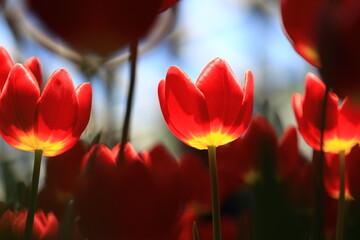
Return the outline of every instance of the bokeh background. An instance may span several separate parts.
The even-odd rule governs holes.
[[[177,142],[165,125],[159,107],[157,95],[157,83],[164,77],[169,66],[177,65],[195,81],[197,77],[208,62],[217,57],[225,58],[242,84],[245,71],[251,69],[255,78],[255,113],[263,113],[273,124],[280,135],[282,130],[295,122],[290,101],[293,92],[303,92],[303,83],[306,72],[317,72],[295,52],[282,29],[279,5],[277,0],[180,0],[175,7],[162,13],[147,36],[143,38],[140,44],[140,55],[138,61],[136,89],[130,135],[134,147],[139,151],[149,148],[158,142],[164,143],[174,155],[178,154]],[[128,49],[120,49],[109,57],[119,59],[118,64],[109,70],[101,66],[95,74],[84,71],[79,65],[51,51],[17,26],[18,9],[22,14],[25,20],[61,46],[70,47],[60,39],[44,29],[34,15],[26,11],[21,0],[9,0],[0,11],[0,45],[5,47],[17,63],[32,56],[38,57],[43,65],[44,80],[56,69],[63,68],[69,71],[76,85],[86,81],[91,81],[93,88],[93,111],[91,120],[82,137],[91,140],[99,131],[103,132],[102,141],[110,145],[119,140],[124,116],[129,72],[129,65],[126,60],[128,53]],[[29,183],[31,178],[32,164],[32,154],[11,148],[0,139],[0,201],[5,201],[11,194],[5,194],[5,185],[14,187],[14,192],[19,182]],[[302,148],[305,154],[307,149],[303,143]],[[86,12],[78,12],[85,16]]]

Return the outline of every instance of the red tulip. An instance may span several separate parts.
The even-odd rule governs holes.
[[[347,98],[339,105],[339,101],[337,95],[332,92],[330,92],[327,99],[327,103],[324,133],[324,139],[323,148],[325,152],[338,153],[341,151],[349,152],[353,146],[359,142],[360,138],[360,108],[357,106]],[[295,93],[292,98],[292,103],[296,118],[298,123],[299,131],[307,143],[316,150],[320,150],[320,140],[321,116],[325,91],[325,86],[318,77],[313,74],[306,75],[305,92],[302,98],[299,93]]]
[[[208,167],[206,163],[207,159],[203,159],[196,155],[187,153],[182,156],[180,161],[181,179],[183,187],[185,197],[187,202],[192,205],[200,212],[211,212],[211,195],[210,176]],[[234,187],[234,174],[228,175],[228,168],[219,170],[219,194],[220,202],[223,203],[229,195],[229,193],[234,192],[237,188],[240,182],[236,182],[236,187]],[[220,168],[220,161],[217,162],[217,167]]]
[[[360,47],[359,43],[360,39],[360,2],[356,0],[343,1],[324,1],[328,3],[323,8],[320,19],[318,46],[318,48],[321,64],[320,72],[325,83],[329,85],[340,97],[346,96],[358,98],[358,95],[360,91],[360,72],[359,67],[360,61],[358,56],[360,55]]]
[[[299,206],[308,208],[312,206],[314,194],[314,189],[310,186],[313,186],[314,176],[314,163],[304,158],[301,154],[298,147],[298,141],[297,132],[295,127],[289,127],[284,133],[279,145],[279,154],[277,164],[278,175],[282,181],[285,190],[287,194],[291,199],[293,203]]]
[[[299,54],[312,65],[319,68],[322,75],[323,80],[341,97],[350,95],[356,97],[360,90],[360,81],[358,80],[360,76],[358,55],[360,54],[359,40],[360,42],[360,5],[359,1],[353,0],[348,1],[306,0],[281,0],[281,10],[284,27],[291,43]]]
[[[5,239],[20,240],[24,239],[25,224],[26,222],[27,210],[17,211],[12,212],[8,210],[0,217],[0,239]],[[32,234],[32,239],[37,240],[53,240],[57,239],[58,226],[58,222],[55,216],[51,213],[45,215],[43,211],[37,211],[35,214]]]
[[[321,8],[326,0],[281,0],[281,11],[283,23],[284,28],[290,41],[297,52],[306,60],[311,64],[317,67],[321,67],[318,50],[317,39],[319,21]]]
[[[246,129],[248,125],[252,114],[253,102],[253,77],[250,71],[245,74],[244,87],[242,90],[234,74],[226,62],[222,59],[216,58],[207,65],[200,75],[195,85],[191,80],[180,68],[173,66],[169,68],[165,79],[161,80],[158,87],[158,92],[161,109],[165,120],[168,126],[175,136],[185,143],[192,147],[199,149],[206,149],[210,146],[219,146],[230,142],[238,138]]]
[[[178,0],[108,0],[100,3],[96,0],[66,0],[58,1],[36,0],[26,0],[30,11],[34,13],[50,31],[58,36],[77,50],[83,53],[95,53],[104,56],[110,55],[121,48],[127,45],[131,40],[136,39],[145,35],[152,25],[158,13],[167,9],[175,4]]]
[[[0,90],[2,90],[4,86],[7,79],[9,73],[14,65],[14,63],[12,59],[6,49],[1,46],[0,47]],[[28,59],[24,65],[27,68],[31,71],[34,76],[40,87],[41,89],[42,83],[42,73],[41,66],[39,61],[37,57],[33,57]]]
[[[252,185],[256,183],[261,176],[261,167],[264,161],[273,161],[277,158],[278,142],[276,133],[268,120],[264,116],[258,115],[253,117],[246,133],[240,138],[222,147],[218,148],[219,170],[219,176],[223,175],[223,178],[230,180],[232,178],[232,185],[229,181],[228,186],[232,186],[233,190],[245,184],[248,185]]]
[[[50,211],[54,213],[59,220],[61,220],[68,202],[72,198],[77,185],[85,165],[83,156],[85,155],[87,147],[81,139],[69,150],[61,154],[54,157],[49,157],[47,160],[45,178],[45,183],[43,188],[38,195],[38,206],[45,211]]]
[[[38,81],[30,70],[25,66],[17,63],[11,70],[9,74],[0,96],[0,125],[1,135],[7,143],[16,148],[27,151],[42,150],[44,155],[49,156],[54,156],[66,151],[72,147],[76,143],[89,120],[90,115],[92,90],[89,83],[85,83],[80,85],[75,89],[70,76],[65,70],[58,70],[53,73],[42,92]]]
[[[84,157],[88,163],[85,172],[75,196],[75,202],[80,214],[80,227],[84,235],[90,239],[101,239],[162,240],[175,239],[178,234],[178,222],[182,213],[182,194],[179,174],[179,167],[176,161],[162,146],[158,146],[149,152],[138,155],[129,143],[125,147],[124,158],[122,162],[117,164],[119,144],[112,150],[102,145],[93,147]]]

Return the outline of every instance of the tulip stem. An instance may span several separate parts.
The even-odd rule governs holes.
[[[26,222],[25,232],[24,239],[26,240],[30,240],[32,237],[32,233],[34,220],[34,216],[36,207],[37,197],[38,188],[40,172],[42,155],[42,150],[41,150],[36,149],[34,153],[35,157],[34,158],[34,162],[32,178],[32,183],[30,193],[30,200]]]
[[[195,220],[193,223],[193,240],[199,240],[199,236],[196,222]]]
[[[314,204],[315,208],[314,212],[313,231],[313,235],[312,239],[317,239],[321,240],[324,239],[323,231],[324,227],[323,221],[324,217],[324,208],[323,210],[324,199],[323,173],[324,152],[323,148],[324,144],[324,133],[326,122],[326,116],[328,101],[327,101],[329,94],[330,89],[328,85],[326,85],[325,93],[324,94],[321,114],[320,133],[320,152],[316,168],[317,175],[316,173],[314,177],[315,185],[315,202]]]
[[[130,42],[130,83],[129,85],[127,101],[125,117],[123,125],[120,150],[119,152],[118,163],[122,161],[124,153],[124,149],[128,139],[130,124],[130,119],[133,102],[134,90],[135,89],[136,71],[137,58],[138,50],[138,40],[136,39],[131,41]]]
[[[339,162],[340,176],[339,174],[340,180],[340,189],[338,202],[338,206],[336,234],[336,240],[342,240],[344,235],[344,231],[345,213],[345,152],[340,150],[339,155]]]
[[[221,240],[221,231],[220,212],[220,203],[219,199],[218,180],[217,174],[216,155],[216,147],[214,146],[208,146],[208,155],[210,171],[211,188],[212,200],[212,212],[213,234],[213,240]]]

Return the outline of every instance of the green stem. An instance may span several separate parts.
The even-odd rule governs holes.
[[[324,144],[324,134],[326,122],[326,116],[328,101],[327,101],[329,94],[330,89],[328,85],[326,85],[321,112],[320,135],[320,152],[318,160],[316,167],[316,173],[314,177],[315,185],[315,196],[314,209],[313,230],[313,234],[312,239],[322,240],[324,237],[323,233],[324,225],[323,221],[324,219],[324,211],[323,207],[324,201],[324,194],[325,194],[323,182],[323,172],[324,152],[323,148]]]
[[[138,41],[137,39],[130,41],[130,82],[129,86],[128,93],[127,103],[125,116],[122,133],[120,150],[119,153],[118,162],[121,162],[123,158],[124,152],[124,148],[128,140],[128,134],[130,126],[130,119],[133,102],[134,91],[135,87],[136,72],[136,68],[138,49]]]
[[[74,209],[74,200],[72,199],[70,199],[67,204],[64,216],[63,217],[61,223],[60,221],[58,239],[61,240],[67,240],[72,239],[73,231],[74,233],[75,219],[76,217]]]
[[[340,182],[340,190],[338,202],[338,212],[337,219],[336,236],[336,240],[342,240],[344,235],[344,231],[345,213],[345,154],[344,150],[339,152],[339,156]]]
[[[199,240],[199,236],[196,222],[195,220],[193,223],[193,240]]]
[[[26,240],[30,240],[32,236],[32,232],[34,220],[34,216],[36,208],[37,196],[39,180],[41,164],[42,154],[42,150],[35,150],[34,164],[33,169],[32,182],[30,196],[30,200],[27,217],[26,222],[25,232],[24,239]]]
[[[214,146],[208,146],[208,155],[210,170],[211,189],[212,199],[212,211],[213,233],[213,240],[221,240],[221,231],[220,212],[220,203],[219,199],[218,180],[217,174],[216,155],[216,147]]]

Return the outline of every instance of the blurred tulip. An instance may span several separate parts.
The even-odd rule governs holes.
[[[30,11],[36,15],[45,26],[54,34],[58,36],[71,46],[82,53],[94,53],[106,57],[128,44],[128,43],[145,35],[152,25],[158,13],[174,5],[179,0],[135,0],[131,1],[125,0],[108,0],[100,3],[95,0],[70,0],[54,1],[50,2],[45,0],[25,0]]]
[[[358,96],[360,92],[360,71],[359,67],[360,63],[359,57],[360,53],[360,2],[355,0],[343,1],[325,1],[326,3],[323,8],[320,17],[320,23],[318,33],[318,48],[321,64],[320,72],[325,83],[329,85],[341,98],[347,96],[358,99]]]
[[[80,227],[84,235],[90,239],[102,239],[161,240],[176,239],[179,233],[178,222],[181,216],[183,200],[179,175],[179,167],[175,159],[161,146],[157,146],[149,152],[143,152],[139,156],[128,142],[125,147],[124,160],[117,165],[116,161],[119,153],[119,144],[112,150],[102,145],[93,147],[85,156],[87,163],[85,173],[76,192],[75,203],[80,215]]]
[[[234,74],[226,62],[222,59],[216,58],[205,67],[195,84],[191,80],[180,68],[173,66],[169,68],[165,79],[161,80],[158,87],[158,92],[161,109],[165,120],[168,126],[174,135],[182,141],[192,147],[199,149],[207,149],[209,145],[216,147],[230,142],[238,138],[246,129],[251,119],[253,104],[253,76],[249,70],[245,75],[244,88],[241,88]]]
[[[12,212],[8,210],[0,217],[0,239],[13,240],[20,240],[24,239],[24,234],[27,212],[27,210],[16,211]],[[32,240],[56,240],[58,231],[58,222],[55,216],[51,213],[46,215],[40,210],[35,213],[34,220],[32,235]]]
[[[352,147],[360,141],[360,106],[358,106],[347,98],[344,99],[340,105],[337,95],[330,91],[327,100],[324,133],[324,141],[323,146],[324,152],[337,153],[341,151],[345,151],[345,153],[349,153]],[[316,150],[320,150],[320,140],[321,116],[325,91],[325,85],[318,77],[310,73],[306,75],[305,90],[303,97],[299,94],[295,93],[292,98],[292,103],[298,125],[299,131],[304,139],[310,146]]]
[[[279,153],[278,162],[277,166],[278,174],[284,186],[286,193],[292,201],[296,206],[301,207],[309,208],[312,206],[314,198],[314,190],[312,186],[314,185],[314,163],[306,159],[301,154],[299,150],[297,132],[295,127],[289,127],[284,133],[279,145]]]
[[[193,206],[197,212],[202,213],[209,213],[211,210],[211,192],[210,179],[209,168],[205,161],[208,159],[203,159],[198,156],[194,154],[186,153],[181,157],[180,162],[181,179],[183,187],[185,197],[188,204]],[[232,193],[238,188],[239,182],[233,180],[234,174],[230,175],[227,174],[229,170],[227,167],[223,169],[219,170],[219,194],[220,202],[223,203],[226,199]],[[218,169],[221,163],[217,162]],[[236,187],[234,187],[234,182],[236,182]]]
[[[360,38],[360,2],[351,0],[349,1],[304,0],[281,0],[281,9],[283,24],[290,41],[298,53],[307,61],[314,66],[319,68],[323,79],[340,97],[349,96],[357,98],[360,88],[360,74],[358,57],[360,54],[360,48],[359,44]]]
[[[317,41],[318,28],[321,8],[326,0],[280,0],[281,8],[281,12],[283,24],[284,28],[291,43],[297,52],[307,61],[311,64],[316,67],[320,67],[321,63],[320,62]]]
[[[57,156],[48,158],[47,160],[45,176],[45,183],[43,188],[38,195],[38,206],[46,212],[52,211],[60,221],[61,220],[68,202],[73,197],[74,191],[77,185],[85,165],[83,157],[86,153],[87,147],[84,142],[80,140],[69,150]]]
[[[219,176],[223,172],[224,178],[228,178],[237,176],[238,179],[234,183],[238,189],[242,184],[251,185],[255,184],[261,177],[261,166],[263,161],[274,161],[277,156],[277,137],[275,131],[268,120],[264,116],[258,115],[253,117],[248,129],[242,137],[222,147],[218,148],[219,170]]]
[[[221,219],[221,226],[222,232],[221,236],[222,236],[221,240],[237,240],[239,235],[239,230],[236,221],[230,217],[223,216]],[[196,222],[198,223],[199,239],[204,239],[211,240],[213,239],[212,234],[212,226],[211,221],[199,221],[201,222]]]
[[[85,128],[89,120],[91,107],[92,91],[90,84],[86,83],[80,85],[75,89],[73,83],[69,74],[63,69],[55,71],[50,77],[42,93],[38,82],[32,73],[26,66],[17,63],[11,70],[9,74],[0,96],[0,125],[1,135],[8,144],[15,148],[28,151],[42,150],[44,156],[56,156],[70,149],[78,140],[82,132]]]
[[[180,236],[175,240],[188,240],[193,239],[192,230],[194,221],[196,221],[199,234],[199,239],[211,240],[213,239],[212,232],[212,227],[211,220],[204,218],[199,218],[193,208],[188,205],[185,210],[181,220],[181,224],[182,228]],[[224,240],[235,240],[239,239],[239,231],[238,226],[236,220],[228,216],[223,216],[221,220],[222,238]]]

